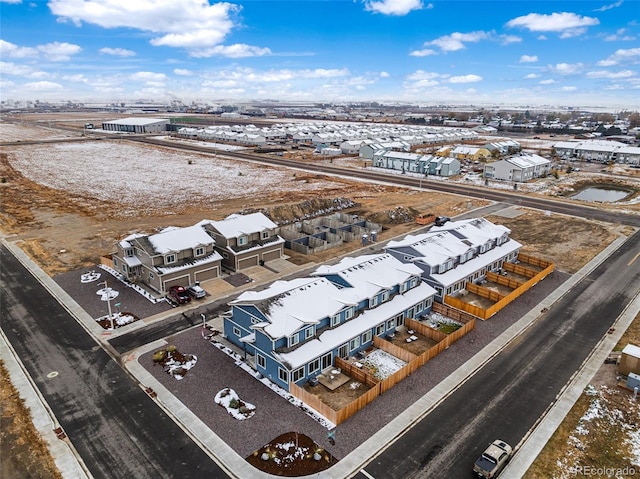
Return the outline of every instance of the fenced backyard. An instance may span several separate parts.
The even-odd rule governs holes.
[[[377,349],[407,363],[388,376],[380,379],[365,366],[366,352],[364,358],[336,358],[334,366],[340,373],[349,377],[349,381],[333,391],[329,391],[321,384],[300,386],[290,382],[290,392],[296,397],[337,425],[341,423],[398,383],[406,378],[465,335],[474,328],[476,319],[470,315],[436,303],[433,310],[439,313],[451,317],[461,324],[459,328],[448,334],[437,330],[422,322],[409,318],[405,320],[404,328],[388,340],[374,335],[372,347],[368,349],[368,354]],[[426,345],[424,350],[418,354],[410,351],[407,346],[419,343]],[[349,398],[349,402],[332,399],[339,396]]]
[[[483,320],[487,320],[554,271],[555,267],[554,263],[525,254],[520,252],[517,263],[504,263],[502,268],[506,276],[489,271],[486,276],[486,282],[492,283],[495,287],[467,282],[464,289],[474,297],[479,298],[478,304],[472,304],[469,298],[464,295],[456,296],[445,296],[444,303],[456,309],[464,311]],[[511,292],[501,292],[506,290]]]

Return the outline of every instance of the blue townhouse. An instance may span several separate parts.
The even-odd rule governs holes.
[[[418,318],[430,312],[436,291],[421,280],[422,270],[415,265],[403,263],[388,253],[342,259],[337,265],[320,267],[308,277],[285,281],[276,281],[266,290],[246,292],[230,303],[231,309],[224,317],[224,337],[245,352],[245,360],[258,372],[286,390],[291,382],[301,385],[333,366],[335,357],[348,358],[371,346],[374,335],[382,337],[394,333],[397,327],[403,325],[406,318]]]

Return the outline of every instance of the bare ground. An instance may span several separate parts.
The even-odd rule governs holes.
[[[110,253],[115,242],[133,231],[152,232],[162,227],[192,225],[204,218],[215,219],[246,209],[246,199],[231,199],[212,206],[200,204],[183,205],[171,214],[162,213],[145,215],[135,219],[117,216],[118,204],[48,187],[30,180],[12,167],[6,154],[0,154],[0,231],[12,237],[49,275],[54,275],[71,270],[96,265],[101,255]],[[469,200],[457,196],[427,191],[422,192],[340,179],[341,187],[311,193],[296,191],[266,195],[261,199],[263,205],[280,212],[276,221],[293,217],[303,203],[311,199],[348,198],[359,204],[348,211],[384,224],[382,240],[411,232],[417,225],[412,221],[400,223],[390,219],[389,212],[400,209],[408,214],[431,213],[453,216],[484,205],[483,201]],[[614,239],[618,233],[630,234],[630,230],[578,219],[523,209],[523,214],[515,218],[496,216],[487,218],[512,229],[512,237],[523,244],[523,251],[553,261],[558,269],[572,273],[578,270]],[[16,405],[5,406],[15,394],[9,381],[2,380],[0,389],[3,399],[3,412],[10,411],[15,423],[25,426],[25,432],[13,432],[2,423],[2,477],[10,477],[4,469],[10,458],[21,458],[35,450],[41,442],[29,419],[29,411]],[[360,244],[347,244],[311,257],[293,254],[291,260],[297,263],[312,261],[321,262],[358,248]],[[547,450],[536,463],[542,468],[526,477],[550,477],[554,459],[546,458]],[[557,440],[550,442],[550,451],[558,458],[568,446],[568,434],[559,432]],[[23,474],[14,477],[60,477],[50,467],[51,459],[32,459],[41,465],[36,468],[50,475],[32,476]],[[300,174],[299,181],[322,181],[320,175]],[[597,384],[610,382],[610,376],[604,373],[593,380]],[[630,338],[638,343],[638,321]],[[584,405],[578,405],[574,416],[584,409]],[[638,211],[638,204],[630,208]],[[3,370],[2,378],[8,378]]]

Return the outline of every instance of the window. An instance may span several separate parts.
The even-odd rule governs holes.
[[[114,257],[113,260],[114,265],[117,270],[118,267],[118,262],[117,258]]]
[[[154,274],[151,272],[149,272],[149,280],[153,280],[154,278]]]
[[[224,259],[228,259],[229,258],[229,254],[227,252],[223,252],[222,255]]]
[[[391,320],[387,320],[386,325],[387,330],[392,329],[395,325],[395,319],[389,319]]]
[[[295,334],[289,338],[289,346],[293,346],[299,343],[299,336],[297,332],[296,334]]]
[[[174,254],[170,254],[165,256],[165,264],[169,264],[177,262],[176,261],[176,255]]]
[[[400,287],[400,293],[404,293],[408,288],[408,283],[404,282],[406,283],[402,283]]]
[[[123,263],[122,266],[122,270],[125,274],[127,272],[127,268],[126,264]]]
[[[338,325],[340,321],[340,316],[341,315],[337,314],[333,316],[332,315],[331,321],[331,325],[332,327]]]
[[[378,336],[383,334],[385,330],[384,325],[385,324],[381,324],[377,326],[376,327],[376,335],[378,335]]]
[[[354,338],[350,341],[349,346],[350,351],[352,351],[358,348],[360,344],[360,339],[361,338],[358,337]]]
[[[260,368],[265,369],[266,365],[266,358],[263,356],[259,354],[258,353],[256,358],[257,364]]]
[[[240,329],[236,327],[233,327],[233,334],[238,337],[240,337],[241,331],[240,333]]]
[[[195,257],[202,256],[205,254],[205,248],[203,247],[199,247],[195,249]]]
[[[285,369],[281,368],[278,368],[278,378],[283,382],[287,384],[288,384],[288,373]]]
[[[332,353],[328,353],[321,357],[321,367],[323,370],[327,368],[332,365]]]
[[[309,338],[313,337],[314,333],[314,328],[312,327],[310,327],[305,330],[305,339],[309,339]]]
[[[270,234],[270,232],[268,231],[263,231],[261,234],[261,238],[264,239],[265,239],[269,238]]]
[[[237,243],[239,246],[246,245],[248,240],[246,236],[242,236],[238,238]]]
[[[410,286],[411,288],[415,287],[418,283],[418,279],[414,277],[415,278],[412,278],[410,282]]]
[[[320,368],[320,359],[318,358],[309,363],[308,368],[308,370],[309,374],[310,374],[319,370]]]
[[[372,337],[372,333],[370,329],[369,331],[366,331],[362,336],[362,343],[363,345],[371,341]]]
[[[345,319],[347,320],[353,317],[354,312],[354,308],[352,306],[345,311]]]
[[[127,249],[126,251],[126,255],[127,257],[131,257],[134,256],[134,250],[132,249]]]
[[[375,296],[369,300],[369,307],[372,308],[376,306],[378,302],[378,300],[377,296]]]
[[[381,302],[384,302],[388,300],[389,298],[389,291],[385,291],[382,293]]]
[[[293,382],[296,382],[300,380],[304,377],[304,366],[293,371],[292,376]]]

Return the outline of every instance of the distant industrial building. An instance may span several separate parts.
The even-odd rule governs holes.
[[[167,126],[170,122],[170,119],[148,118],[141,118],[134,117],[130,118],[127,118],[105,122],[102,123],[102,129],[106,131],[129,133],[159,133],[167,131]]]

